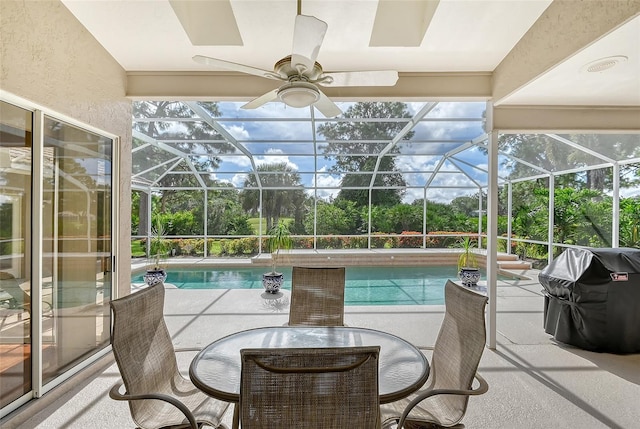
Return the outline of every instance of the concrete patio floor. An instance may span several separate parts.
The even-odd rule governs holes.
[[[464,422],[468,428],[640,428],[640,355],[619,355],[589,352],[555,342],[543,329],[543,298],[536,271],[529,271],[532,280],[515,280],[499,283],[497,309],[498,344],[495,350],[486,348],[479,369],[491,387],[486,395],[471,398]],[[260,326],[281,325],[288,320],[288,291],[278,300],[266,299],[259,290],[178,290],[168,286],[165,306],[166,320],[176,347],[201,347],[220,337],[241,330]],[[24,406],[19,414],[1,424],[3,429],[26,428],[135,428],[126,404],[109,399],[108,390],[120,376],[110,354],[99,362],[105,369],[95,376],[91,376],[78,388],[71,391],[62,391],[62,386],[50,392],[49,405],[37,413]],[[428,346],[434,343],[443,315],[443,306],[378,306],[374,307],[346,307],[345,324],[383,330],[400,336],[419,346]],[[179,363],[186,375],[193,352],[179,353]],[[230,425],[232,408],[226,414],[225,422]]]

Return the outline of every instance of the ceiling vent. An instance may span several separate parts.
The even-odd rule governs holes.
[[[628,58],[625,56],[612,56],[610,57],[602,58],[587,64],[582,68],[583,71],[591,73],[600,73],[610,69],[622,63],[626,62]]]

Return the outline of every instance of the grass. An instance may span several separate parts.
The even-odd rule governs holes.
[[[131,256],[134,257],[145,257],[146,255],[146,250],[144,246],[142,244],[141,240],[135,240],[131,242]]]
[[[255,217],[257,218],[249,218],[248,221],[252,228],[255,234],[257,235],[259,231],[259,218]],[[262,219],[262,229],[263,233],[266,233],[266,219]]]
[[[252,228],[255,234],[257,235],[259,230],[259,218],[255,217],[256,218],[249,218],[248,221]],[[265,236],[268,233],[266,219],[262,218],[262,231]],[[283,217],[279,219],[283,221],[284,221],[291,225],[293,221],[293,218],[289,218]]]

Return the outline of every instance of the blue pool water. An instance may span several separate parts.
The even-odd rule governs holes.
[[[447,279],[457,279],[456,267],[346,267],[345,305],[440,305],[444,303],[443,289]],[[184,268],[172,268],[168,270],[167,282],[183,289],[263,289],[261,279],[265,268],[220,267]],[[284,289],[291,289],[291,268],[281,268],[285,276]],[[143,274],[132,277],[132,283],[143,283]]]

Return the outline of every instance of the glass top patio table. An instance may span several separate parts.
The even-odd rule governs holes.
[[[231,402],[239,402],[240,375],[241,369],[240,350],[247,348],[310,348],[333,347],[380,346],[379,363],[379,390],[381,403],[392,402],[405,397],[419,389],[426,381],[429,375],[429,362],[421,351],[410,343],[401,338],[391,334],[371,329],[352,327],[300,327],[279,326],[277,327],[265,327],[238,332],[213,342],[199,352],[192,361],[189,372],[192,382],[200,389],[212,397]]]

